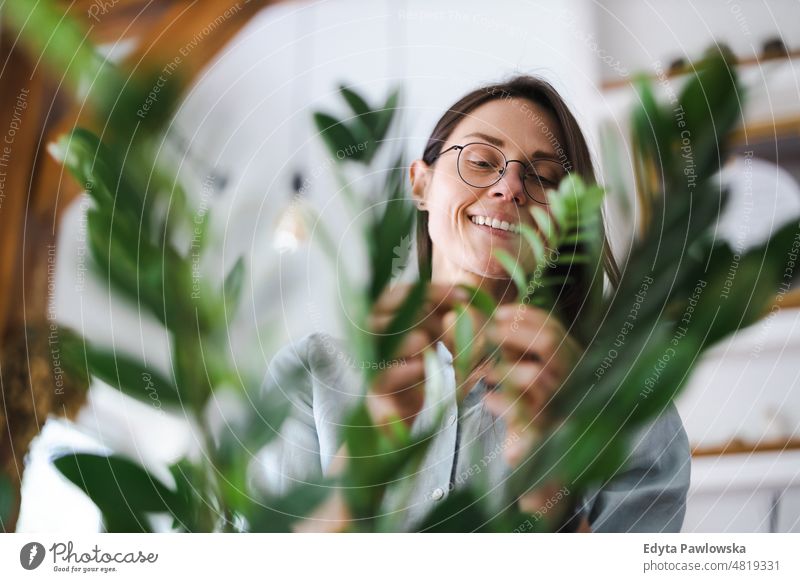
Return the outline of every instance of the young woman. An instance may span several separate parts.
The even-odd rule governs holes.
[[[479,478],[492,485],[501,485],[535,440],[547,413],[546,404],[580,357],[582,341],[575,331],[581,306],[589,291],[589,282],[578,276],[562,294],[558,317],[540,309],[515,303],[516,289],[493,252],[500,247],[531,266],[518,230],[519,223],[534,225],[529,209],[536,204],[547,210],[547,190],[555,188],[566,173],[575,172],[591,183],[594,177],[589,151],[575,119],[554,88],[541,79],[522,75],[507,82],[476,89],[450,107],[435,126],[423,154],[410,168],[411,194],[419,211],[417,241],[420,274],[430,278],[431,285],[419,324],[407,334],[396,358],[403,364],[388,367],[368,391],[368,405],[374,419],[380,422],[399,416],[416,431],[434,429],[435,435],[419,470],[387,496],[386,514],[399,515],[402,529],[411,529],[452,491]],[[338,435],[349,406],[361,395],[359,369],[341,355],[347,352],[340,343],[321,334],[313,334],[281,350],[272,361],[264,389],[282,391],[292,402],[292,413],[282,427],[280,436],[262,451],[252,473],[256,485],[273,494],[336,470],[337,465],[346,461]],[[582,531],[679,531],[683,520],[690,465],[688,440],[676,410],[672,406],[639,432],[623,470],[610,481],[560,505],[556,512],[570,508]],[[499,346],[500,360],[480,360],[468,378],[457,380],[453,365],[453,305],[469,298],[458,284],[467,284],[490,292],[500,304],[491,322],[476,321],[477,344]],[[380,333],[408,291],[397,287],[381,298],[372,317],[373,330]],[[444,395],[425,394],[424,349],[431,347],[437,353]],[[334,499],[306,525],[310,529],[335,529],[348,517]],[[522,511],[539,512],[553,492],[539,491],[518,500]],[[612,285],[619,277],[607,247],[603,266]],[[571,496],[567,485],[557,495],[559,499]]]

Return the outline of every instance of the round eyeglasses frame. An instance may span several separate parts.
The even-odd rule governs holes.
[[[432,163],[436,161],[444,154],[452,150],[459,151],[456,166],[459,176],[465,183],[473,187],[480,188],[486,188],[492,186],[501,180],[506,173],[509,164],[513,162],[520,163],[524,169],[529,169],[536,161],[546,161],[551,163],[561,165],[557,161],[547,158],[539,158],[527,162],[520,160],[508,160],[502,150],[491,144],[483,142],[472,142],[462,145],[454,145],[440,152],[433,158]],[[461,171],[461,155],[465,148],[472,145],[480,145],[492,148],[500,154],[505,162],[503,169],[498,171],[498,175],[496,179],[490,183],[481,185],[472,183],[465,179]],[[529,192],[523,178],[523,190],[528,198],[540,204],[548,204],[545,196],[541,200]],[[564,170],[566,175],[570,171]]]

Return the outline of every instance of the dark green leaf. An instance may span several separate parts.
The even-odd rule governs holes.
[[[416,316],[423,304],[427,289],[427,282],[423,279],[419,279],[413,285],[391,322],[382,335],[378,336],[378,343],[377,356],[379,361],[390,360],[399,346],[405,334],[413,328],[416,321]]]
[[[223,294],[225,299],[227,318],[231,318],[234,316],[240,300],[245,273],[244,260],[240,257],[226,277],[223,286]]]
[[[253,532],[272,533],[286,533],[291,532],[293,527],[334,492],[332,485],[324,480],[320,483],[303,483],[293,487],[285,496],[266,499],[254,504],[245,516],[249,523],[249,530]]]
[[[524,270],[510,254],[503,249],[495,249],[494,254],[511,277],[515,284],[521,301],[523,296],[527,291],[527,282],[525,276]]]
[[[488,318],[492,317],[497,308],[497,304],[490,294],[484,290],[479,288],[464,284],[458,285],[470,294],[469,305],[474,307]]]
[[[85,339],[79,336],[70,336],[61,343],[64,356],[76,368],[86,370],[87,366],[92,375],[127,395],[160,408],[162,404],[177,407],[183,406],[176,388],[166,377],[141,363],[119,352],[101,349],[88,344]]]
[[[382,110],[374,112],[376,119],[374,123],[374,132],[375,140],[379,143],[384,139],[393,118],[395,114],[401,91],[397,89],[390,94],[385,103]]]
[[[10,480],[5,473],[0,472],[0,531],[7,533],[12,510],[14,503],[14,490]]]
[[[330,154],[337,160],[351,158],[358,161],[364,158],[364,151],[358,148],[359,143],[363,141],[354,132],[352,128],[348,126],[343,122],[336,119],[328,114],[320,112],[315,112],[314,117],[315,125],[328,149]]]
[[[461,304],[456,304],[455,309],[457,318],[455,325],[455,367],[458,371],[460,380],[462,381],[467,378],[472,366],[472,345],[474,336],[474,332],[471,317],[465,306]]]
[[[359,94],[343,85],[340,86],[340,91],[355,115],[362,118],[362,119],[367,124],[366,118],[370,115],[371,109],[364,99]],[[375,129],[370,126],[370,130]]]
[[[54,465],[69,480],[83,490],[102,512],[107,531],[112,532],[124,532],[149,531],[150,527],[147,521],[143,517],[146,512],[165,512],[175,515],[185,515],[185,507],[182,500],[175,493],[140,466],[125,458],[117,456],[107,456],[79,453],[65,455],[54,459]]]
[[[342,478],[343,492],[353,517],[357,520],[356,527],[364,528],[376,518],[387,487],[399,479],[407,478],[405,472],[407,467],[420,461],[430,441],[431,434],[423,434],[412,439],[407,430],[393,431],[385,431],[374,425],[363,401],[351,413],[343,432],[349,456],[347,467]],[[402,429],[402,420],[397,420],[396,429]]]

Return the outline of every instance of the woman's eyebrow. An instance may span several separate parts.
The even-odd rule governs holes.
[[[464,136],[465,138],[472,137],[477,137],[482,139],[489,143],[498,147],[502,147],[506,144],[503,140],[481,132],[474,132]],[[558,159],[554,153],[540,150],[536,150],[529,158],[530,160],[544,158],[555,160]]]
[[[500,147],[504,146],[505,142],[501,139],[497,138],[481,132],[473,132],[463,137],[478,137],[484,140],[493,145]]]

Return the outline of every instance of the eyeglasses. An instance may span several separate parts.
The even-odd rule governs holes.
[[[505,174],[509,164],[513,162],[517,162],[524,166],[523,184],[526,195],[531,199],[541,204],[547,204],[547,190],[557,189],[560,182],[569,173],[559,161],[543,158],[526,163],[520,160],[508,160],[500,149],[492,145],[481,142],[475,142],[464,145],[455,145],[437,154],[433,161],[435,162],[440,156],[452,150],[458,150],[457,168],[459,175],[464,182],[473,187],[482,188],[490,187],[498,182]]]

